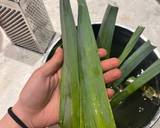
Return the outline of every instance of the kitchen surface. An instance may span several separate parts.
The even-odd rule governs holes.
[[[41,54],[27,50],[23,48],[13,45],[2,29],[0,27],[0,118],[6,113],[7,109],[15,103],[21,90],[30,76],[33,72],[37,68],[44,63],[45,58],[47,54]],[[160,53],[160,35],[159,37],[160,31],[160,0],[115,0],[119,8],[119,12],[118,17],[117,24],[125,26],[133,30],[139,25],[145,26],[146,28],[144,32],[144,36],[151,40],[152,44],[157,47],[157,48]],[[104,14],[106,8],[109,0],[87,0],[89,8],[91,19],[93,23],[100,23]],[[59,0],[44,0],[45,5],[55,31],[58,33],[61,33],[60,27],[59,10]],[[71,0],[72,5],[75,19],[77,18],[77,4],[76,0]],[[159,128],[160,124],[160,120],[158,123],[152,128]]]

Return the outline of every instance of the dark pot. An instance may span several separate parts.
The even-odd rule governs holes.
[[[123,103],[117,108],[113,110],[115,118],[117,125],[118,128],[151,128],[156,123],[160,116],[160,111],[159,106],[160,106],[158,98],[151,101],[151,100],[143,96],[144,92],[145,91],[139,90],[138,91],[126,99],[124,103]],[[111,55],[113,57],[119,57],[123,49],[130,38],[133,32],[132,31],[120,26],[116,26],[115,32],[114,34],[112,50]],[[136,76],[138,76],[136,75],[142,72],[140,71],[145,69],[153,63],[154,61],[158,59],[157,53],[153,52],[129,75]],[[160,86],[160,75],[158,75],[147,84],[151,85],[154,90],[158,92],[160,91],[159,84]],[[50,49],[52,49],[49,54],[46,60],[50,59],[54,53],[55,49],[62,44],[62,40],[60,40]],[[132,52],[133,52],[140,46],[145,42],[145,39],[140,38],[137,44]],[[98,33],[100,25],[96,24],[97,25],[93,25],[94,32],[96,38]]]

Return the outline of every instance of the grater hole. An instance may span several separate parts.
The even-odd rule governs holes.
[[[25,31],[25,32],[18,34],[20,35],[12,36],[12,38],[13,40],[17,38],[20,38],[26,36],[31,35],[29,31]]]
[[[22,19],[22,15],[18,15],[12,19],[6,24],[3,26],[6,27],[11,26],[17,23],[18,22],[20,22],[18,21]],[[2,25],[3,25],[3,24],[2,23]]]
[[[6,9],[6,7],[2,7],[0,10],[0,14],[4,12]]]
[[[21,33],[26,33],[24,32],[28,30],[28,28],[24,28],[26,29],[23,29],[19,31],[16,32],[18,33],[10,34],[11,39],[13,36],[17,36]],[[9,35],[9,34],[8,33],[8,35]]]
[[[13,14],[9,16],[9,17],[4,20],[3,20],[1,25],[3,25],[9,22],[10,21],[15,17],[21,13],[19,12],[15,12],[17,11],[13,10]]]
[[[2,22],[6,20],[8,18],[15,13],[15,9],[14,11],[10,9],[10,12],[3,17],[1,19]]]
[[[3,19],[1,18],[8,14],[11,10],[12,9],[7,9],[2,13],[0,15],[0,19]]]
[[[30,36],[31,37],[30,33],[25,33],[27,34],[22,34],[21,36],[17,36],[11,39],[14,41],[22,39]]]
[[[19,27],[26,24],[25,23],[24,21],[21,22],[14,25],[16,26],[13,26],[6,28],[6,31],[12,30],[11,31],[18,28]]]
[[[13,42],[17,42],[26,40],[27,39],[31,39],[33,38],[29,35],[21,38],[12,39]]]
[[[24,29],[28,27],[26,26],[28,25],[24,24],[20,26],[15,28],[16,29],[10,30],[6,31],[8,30],[5,31],[9,34],[15,33]]]

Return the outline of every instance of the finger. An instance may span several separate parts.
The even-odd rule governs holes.
[[[99,57],[102,58],[106,56],[107,54],[106,50],[103,48],[99,48],[98,51]]]
[[[115,93],[115,91],[113,89],[109,88],[108,89],[107,87],[106,92],[108,96],[110,100],[111,99]]]
[[[121,76],[121,70],[119,69],[113,69],[105,73],[104,74],[104,80],[106,84],[110,83],[120,78]]]
[[[51,75],[55,73],[61,68],[63,61],[63,52],[62,48],[57,48],[53,56],[42,68],[42,69],[46,75]]]
[[[110,58],[112,59],[106,59],[108,60],[101,61],[101,64],[103,71],[106,71],[119,67],[120,63],[119,59],[115,58]]]

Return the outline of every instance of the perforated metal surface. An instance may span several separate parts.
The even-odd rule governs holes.
[[[54,32],[49,18],[47,14],[47,12],[45,8],[44,4],[42,0],[21,0],[20,3],[20,5],[25,16],[27,20],[30,25],[30,27],[37,40],[43,48],[44,49],[49,45],[44,43],[45,42],[50,42]]]
[[[46,10],[42,0],[22,0],[19,2],[15,2],[8,0],[0,0],[0,23],[1,27],[5,30],[6,34],[10,37],[11,41],[15,44],[31,50],[36,51],[42,53],[44,53],[50,42],[55,33],[53,29]]]

